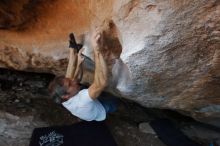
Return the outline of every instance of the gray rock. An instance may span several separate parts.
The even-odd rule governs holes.
[[[38,121],[34,120],[33,116],[19,117],[9,113],[5,113],[0,111],[0,145],[3,146],[26,146],[30,143],[29,142],[33,129],[37,127],[43,127],[48,125],[46,123],[42,121]]]
[[[2,134],[5,130],[5,129],[7,126],[7,124],[5,120],[4,119],[0,119],[0,135],[2,135]]]
[[[17,99],[13,102],[18,103],[21,101],[18,99]]]
[[[183,130],[184,133],[189,137],[198,139],[207,141],[212,142],[216,141],[220,141],[220,132],[216,130],[212,130],[212,129],[196,125],[190,125],[192,126],[185,127]]]
[[[139,130],[144,133],[149,134],[156,134],[152,127],[148,124],[150,123],[145,122],[144,123],[140,123],[139,126]]]

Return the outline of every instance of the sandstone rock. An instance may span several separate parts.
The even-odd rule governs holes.
[[[130,0],[116,1],[112,0],[100,1],[92,1],[84,0],[75,2],[66,0],[48,1],[47,2],[39,0],[35,1],[20,0],[15,2],[11,1],[1,1],[0,10],[0,67],[11,68],[18,70],[53,73],[57,75],[64,74],[67,65],[68,51],[68,34],[74,31],[76,35],[85,34],[87,37],[92,27],[99,24],[105,20],[109,20],[109,27],[105,27],[106,34],[105,41],[114,41],[113,45],[119,48],[111,48],[111,42],[104,51],[108,54],[109,60],[116,59],[116,63],[109,68],[112,69],[108,91],[125,98],[130,99],[146,107],[166,108],[176,110],[180,112],[191,116],[198,120],[220,126],[219,124],[220,116],[220,88],[219,84],[220,80],[220,0],[186,0],[182,1],[172,0],[161,1],[153,0]],[[84,76],[83,81],[90,84],[94,76],[91,68],[89,71],[87,63]],[[85,54],[92,58],[92,54],[88,42],[83,42],[86,49]]]

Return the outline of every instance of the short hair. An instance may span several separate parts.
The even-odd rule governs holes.
[[[64,83],[63,79],[64,81],[65,77],[63,76],[57,76],[59,77],[55,77],[50,83],[48,88],[50,95],[55,103],[61,104],[62,102],[62,96],[67,94],[66,89],[63,85]]]

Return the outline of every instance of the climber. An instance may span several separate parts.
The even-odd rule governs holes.
[[[94,80],[92,84],[90,85],[88,89],[81,89],[81,85],[79,84],[80,80],[79,76],[82,70],[81,66],[84,60],[82,53],[83,49],[79,49],[78,55],[76,49],[70,49],[70,56],[67,69],[66,76],[61,76],[57,77],[50,83],[49,87],[49,91],[52,97],[56,103],[62,103],[62,105],[74,115],[83,120],[90,121],[101,121],[106,119],[106,113],[114,112],[116,110],[117,106],[116,100],[106,100],[103,98],[102,100],[98,99],[99,96],[104,89],[107,85],[108,76],[107,73],[107,68],[106,63],[101,52],[100,51],[101,47],[99,42],[100,42],[101,35],[98,31],[94,31],[91,38],[91,42],[94,53],[95,67]]]

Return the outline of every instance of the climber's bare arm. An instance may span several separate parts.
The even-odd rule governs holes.
[[[92,99],[96,99],[101,93],[107,85],[107,68],[106,63],[101,52],[100,51],[98,46],[98,42],[100,38],[100,34],[98,34],[97,32],[93,34],[92,39],[92,45],[94,53],[95,67],[95,69],[94,80],[92,84],[89,88],[88,90],[89,94]]]
[[[77,53],[75,49],[69,48],[69,52],[70,52],[68,64],[66,73],[65,77],[68,78],[69,78],[73,79],[76,68],[77,58]]]
[[[82,70],[82,64],[84,60],[84,56],[83,58],[82,53],[84,50],[84,48],[80,49],[80,51],[78,52],[77,59],[77,64],[75,72],[73,78],[73,80],[77,80],[80,81],[81,80]]]

